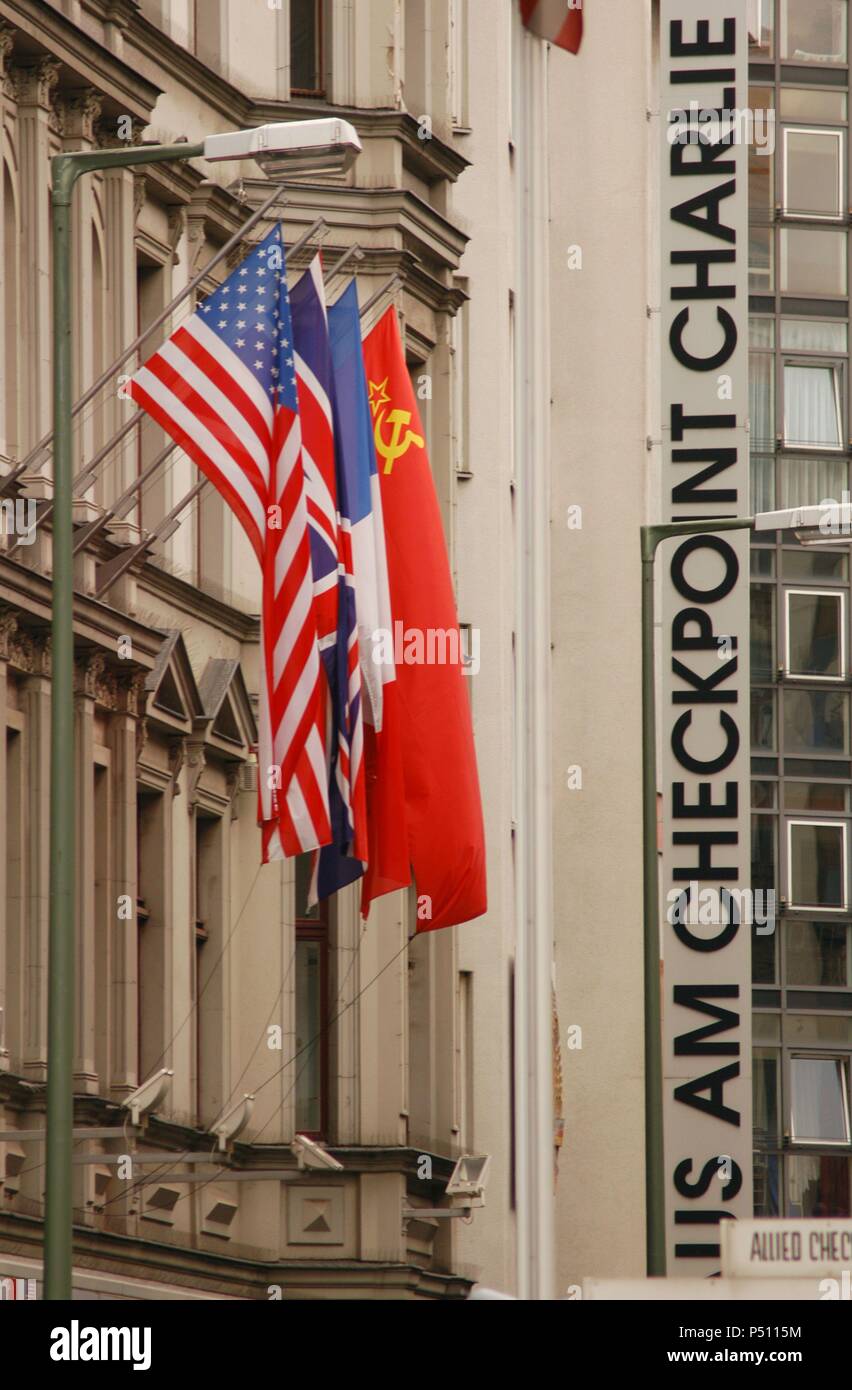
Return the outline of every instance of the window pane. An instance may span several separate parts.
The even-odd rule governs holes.
[[[847,349],[847,325],[843,323],[835,323],[824,321],[793,318],[781,319],[781,349],[796,351],[819,351],[835,353],[845,353]]]
[[[756,1146],[777,1142],[779,1135],[778,1112],[778,1054],[774,1049],[755,1048],[753,1055],[754,1134]]]
[[[322,1128],[321,1065],[321,988],[320,945],[317,941],[301,940],[296,944],[296,980],[295,984],[297,1072],[295,1101],[296,1109],[296,1129],[301,1132],[318,1133]]]
[[[751,805],[756,808],[773,808],[776,804],[776,783],[770,781],[756,780],[752,782]]]
[[[845,122],[847,115],[847,100],[846,93],[832,90],[818,90],[790,87],[783,84],[780,89],[780,115],[783,120],[811,120],[834,123]]]
[[[842,595],[789,590],[786,595],[788,623],[788,674],[826,677],[839,677],[843,675],[841,656],[841,629]]]
[[[315,92],[322,86],[319,68],[319,20],[317,0],[290,0],[291,89]]]
[[[846,987],[849,983],[849,925],[844,923],[807,923],[788,920],[786,942],[786,983],[790,985]]]
[[[752,576],[767,577],[772,577],[774,573],[774,552],[770,550],[751,548],[751,563],[750,567]]]
[[[752,1019],[752,1035],[755,1042],[780,1042],[781,1031],[780,1026],[780,1016],[776,1014],[754,1012]]]
[[[789,1215],[796,1217],[848,1217],[850,1213],[850,1164],[848,1158],[838,1155],[791,1155],[786,1160]]]
[[[784,364],[784,438],[787,445],[799,445],[816,448],[839,447],[841,443],[839,409],[839,385],[837,369],[828,366]]]
[[[845,904],[844,859],[844,828],[842,824],[812,823],[803,822],[790,824],[790,852],[789,881],[790,903],[792,907],[829,908],[843,908]]]
[[[783,457],[779,462],[778,493],[778,507],[783,508],[818,504],[826,499],[835,499],[838,503],[842,502],[842,492],[847,487],[848,471],[845,459],[820,459]]]
[[[767,985],[775,984],[777,979],[776,970],[776,933],[766,934],[758,934],[755,928],[752,933],[752,984],[757,985]]]
[[[781,58],[802,61],[845,63],[847,54],[847,0],[781,0]]]
[[[852,1016],[844,1017],[815,1014],[785,1014],[784,1019],[784,1037],[786,1042],[797,1046],[803,1043],[824,1044],[852,1044]]]
[[[751,869],[751,883],[753,889],[767,891],[775,887],[776,842],[776,818],[772,816],[753,814],[752,818]]]
[[[842,136],[837,132],[789,128],[784,131],[784,212],[789,215],[807,215],[837,217],[842,213]]]
[[[839,1059],[804,1057],[793,1057],[790,1063],[791,1087],[791,1135],[794,1141],[833,1142],[849,1142],[849,1134],[844,1063]]]
[[[762,353],[751,353],[749,360],[749,391],[750,435],[751,445],[757,452],[773,449],[775,441],[774,391],[774,359],[771,355]]]
[[[775,698],[774,691],[762,688],[752,688],[751,693],[751,743],[752,751],[771,752],[775,750]]]
[[[849,716],[848,695],[840,691],[786,690],[783,697],[784,719],[784,754],[837,753],[847,752],[849,748]]]
[[[847,803],[847,790],[842,784],[784,781],[784,801],[786,810],[816,810],[845,812]]]
[[[782,577],[786,580],[845,580],[847,576],[847,555],[818,547],[811,549],[786,550],[782,552]]]
[[[780,1213],[780,1170],[781,1160],[779,1155],[756,1151],[753,1158],[754,1186],[754,1215],[760,1217],[777,1217]]]
[[[757,455],[753,453],[750,456],[750,490],[752,514],[775,510],[775,456]]]
[[[845,295],[847,291],[847,235],[845,231],[797,228],[783,228],[781,232],[781,290],[787,292],[826,296]]]
[[[774,281],[772,265],[772,229],[768,227],[749,225],[749,292],[759,294],[771,292],[774,287]]]
[[[767,676],[773,677],[775,669],[774,624],[774,590],[770,587],[752,586],[751,595],[751,622],[750,626],[751,648],[751,664],[752,678],[757,679]]]
[[[774,163],[770,146],[766,142],[765,127],[755,128],[755,140],[761,139],[762,143],[749,145],[748,183],[750,216],[760,221],[771,221],[774,207]],[[754,120],[765,120],[764,116],[756,116]]]
[[[747,0],[747,17],[750,55],[771,56],[774,30],[774,0]]]
[[[774,347],[775,337],[775,322],[772,318],[761,316],[749,316],[749,346],[754,349],[770,349]]]

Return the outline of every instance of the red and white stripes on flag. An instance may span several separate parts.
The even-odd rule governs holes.
[[[260,689],[258,779],[264,861],[326,845],[331,837],[322,727],[321,681],[292,342],[291,317],[280,228],[275,227],[227,279],[133,376],[127,391],[183,449],[211,481],[241,521],[263,571],[262,642],[263,676]]]
[[[583,0],[521,0],[521,11],[523,24],[538,36],[575,55],[579,51],[583,30]]]

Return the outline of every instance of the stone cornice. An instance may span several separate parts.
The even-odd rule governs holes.
[[[99,648],[115,659],[119,637],[130,637],[133,645],[134,663],[145,670],[152,669],[163,640],[162,632],[152,629],[92,598],[76,593],[74,599],[74,620],[75,638],[82,646]],[[51,619],[51,583],[49,578],[3,557],[0,561],[0,607],[21,614],[26,627],[32,631],[44,630],[46,635]]]
[[[0,0],[0,19],[7,21],[23,38],[17,46],[25,51],[27,61],[35,61],[40,50],[53,56],[74,76],[69,85],[94,85],[115,109],[148,120],[162,89],[140,76],[139,72],[68,19],[57,7],[32,0]]]
[[[250,124],[278,121],[316,119],[327,116],[336,116],[353,124],[362,140],[395,138],[402,143],[404,163],[419,177],[429,184],[445,179],[455,182],[471,163],[454,147],[433,134],[429,140],[419,139],[419,122],[408,112],[391,108],[356,108],[296,99],[290,102],[270,101],[255,102],[250,111]]]

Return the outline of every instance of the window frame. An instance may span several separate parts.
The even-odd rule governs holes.
[[[782,126],[781,159],[781,216],[796,221],[819,221],[842,225],[846,215],[844,206],[845,166],[845,130],[836,127],[791,124]],[[791,211],[789,205],[788,136],[795,135],[815,135],[835,139],[837,143],[836,177],[836,213],[821,213],[813,211]]]
[[[829,453],[836,456],[846,453],[844,421],[845,389],[845,369],[843,361],[831,358],[822,360],[815,356],[801,356],[798,352],[794,354],[783,353],[781,357],[781,379],[782,389],[781,412],[781,448],[795,453],[812,454]],[[834,413],[837,432],[837,444],[795,441],[788,437],[788,407],[787,368],[794,370],[822,370],[830,372],[833,385]]]
[[[804,681],[822,684],[838,684],[847,681],[846,594],[842,589],[828,590],[815,587],[811,589],[784,585],[784,663],[783,672],[785,679],[793,681]],[[840,669],[837,675],[822,675],[806,672],[795,672],[790,669],[790,597],[801,595],[817,597],[829,597],[839,600],[840,607],[839,634],[839,661]]]
[[[786,875],[787,905],[790,912],[849,914],[848,868],[848,822],[839,816],[833,820],[827,820],[795,816],[785,818]],[[792,838],[793,829],[799,826],[814,828],[829,828],[841,831],[841,902],[837,905],[796,903],[793,894],[793,871]]]
[[[292,48],[293,26],[293,10],[294,0],[289,0],[288,14],[290,65],[290,75],[291,79],[290,96],[324,100],[328,94],[328,86],[325,69],[326,51],[326,0],[311,0],[314,6],[316,41],[316,61],[315,65],[318,85],[312,88],[300,87],[293,84],[293,67]]]
[[[798,1147],[848,1149],[852,1144],[852,1118],[850,1114],[849,1085],[849,1054],[822,1050],[804,1051],[800,1049],[791,1049],[787,1051],[788,1094],[786,1112],[790,1145]],[[805,1137],[796,1135],[794,1120],[794,1092],[792,1080],[793,1064],[797,1061],[823,1061],[835,1063],[839,1070],[841,1081],[841,1099],[846,1135],[844,1139],[829,1139],[821,1137]]]

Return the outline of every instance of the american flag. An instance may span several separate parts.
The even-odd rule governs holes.
[[[340,477],[336,461],[333,373],[321,259],[318,254],[291,293],[297,386],[303,433],[303,452],[319,640],[331,697],[331,722],[328,755],[331,770],[330,799],[333,843],[346,852],[353,846],[355,855],[367,857],[366,806],[363,778],[363,731],[360,706],[361,682],[350,531],[347,515],[339,494]]]
[[[260,695],[259,786],[264,862],[327,845],[331,837],[323,735],[322,687],[310,553],[290,309],[281,230],[276,226],[225,281],[137,372],[128,387],[131,397],[168,432],[212,482],[241,521],[263,570],[262,639],[263,672]]]

